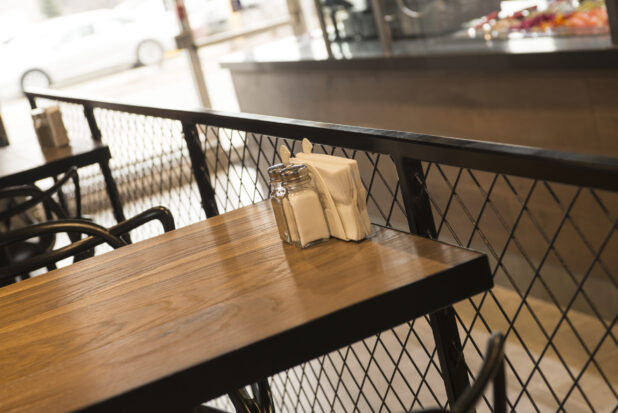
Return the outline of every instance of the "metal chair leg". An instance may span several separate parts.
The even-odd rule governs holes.
[[[270,388],[268,381],[265,379],[252,384],[251,385],[253,396],[252,398],[244,388],[228,393],[236,412],[237,413],[274,413],[275,411]]]
[[[251,385],[254,396],[257,400],[259,406],[262,413],[274,413],[275,411],[270,387],[268,381],[265,379]]]
[[[260,413],[260,407],[256,399],[252,398],[244,388],[238,389],[229,393],[228,394],[234,406],[236,413]]]

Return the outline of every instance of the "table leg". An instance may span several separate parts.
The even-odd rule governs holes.
[[[450,406],[453,406],[455,402],[469,386],[469,381],[466,362],[463,356],[463,351],[458,331],[453,307],[450,306],[430,314],[430,320],[445,386]]]
[[[456,321],[454,309],[450,306],[429,315],[449,403],[451,407],[469,385],[467,367],[464,359]],[[433,240],[438,238],[433,217],[429,195],[426,188],[422,164],[417,160],[401,157],[394,157],[393,159],[396,165],[409,224],[410,232]]]

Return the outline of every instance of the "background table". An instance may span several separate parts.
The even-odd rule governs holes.
[[[5,147],[0,147],[0,188],[15,185],[31,184],[39,180],[60,175],[68,170],[71,166],[82,167],[98,163],[104,178],[108,195],[116,220],[120,222],[125,220],[118,190],[109,166],[111,155],[109,148],[105,144],[86,139],[72,142],[69,146],[41,149],[35,141],[20,145],[13,143]]]
[[[0,411],[65,411],[89,407],[94,411],[144,410],[161,411],[188,408],[234,389],[443,307],[492,287],[492,281],[486,257],[479,253],[384,228],[363,242],[329,241],[304,250],[281,243],[269,202],[244,208],[0,289]]]

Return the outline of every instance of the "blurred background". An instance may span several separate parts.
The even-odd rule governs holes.
[[[21,93],[22,89],[30,87],[49,87],[73,93],[151,105],[195,108],[201,104],[192,75],[190,62],[186,51],[178,49],[174,38],[182,31],[174,0],[94,0],[86,2],[78,0],[3,0],[0,4],[0,109],[8,134],[16,142],[22,134],[33,134],[28,103]],[[219,67],[218,60],[226,54],[242,51],[294,35],[286,0],[186,0],[184,4],[194,41],[199,47],[199,55],[211,106],[216,109],[238,111],[238,105],[228,71]],[[314,29],[318,26],[311,0],[306,0],[304,6]]]
[[[322,118],[309,112],[279,113],[263,100],[264,90],[246,92],[230,71],[230,64],[241,62],[307,61],[377,57],[388,55],[421,55],[489,52],[502,54],[535,53],[612,48],[607,9],[603,0],[225,0],[185,0],[184,8],[195,47],[192,67],[189,50],[175,41],[175,36],[188,32],[181,29],[177,0],[2,0],[0,4],[0,109],[8,134],[15,142],[19,136],[33,134],[28,104],[20,92],[27,87],[49,87],[94,98],[122,100],[130,103],[181,108],[205,106],[220,110],[252,112],[348,123],[355,120]],[[258,106],[242,103],[257,96]],[[406,129],[406,125],[388,124],[392,128]],[[195,78],[203,80],[201,92]],[[196,75],[196,65],[203,72]],[[257,85],[253,76],[249,84]]]

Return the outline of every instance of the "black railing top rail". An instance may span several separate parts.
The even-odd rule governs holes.
[[[36,97],[81,105],[90,110],[97,108],[176,120],[187,123],[202,124],[297,140],[309,136],[313,143],[335,146],[391,155],[395,157],[408,158],[474,169],[594,188],[618,191],[618,158],[558,151],[538,148],[405,132],[343,125],[244,113],[233,113],[201,109],[194,110],[137,105],[111,101],[101,101],[45,90],[32,90],[24,92],[33,106]]]

